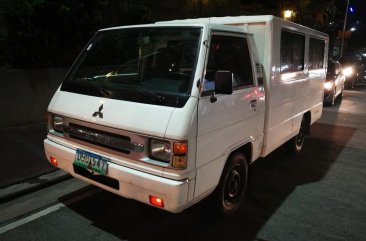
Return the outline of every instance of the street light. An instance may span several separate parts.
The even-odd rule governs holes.
[[[348,12],[349,4],[349,0],[347,0],[347,4],[345,13],[345,17],[344,22],[342,35],[341,44],[340,57],[344,56],[343,55],[344,42],[345,32],[347,20]]]
[[[289,19],[290,21],[293,15],[293,11],[291,10],[285,10],[284,13],[284,19]]]

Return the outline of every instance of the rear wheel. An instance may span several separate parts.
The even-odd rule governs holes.
[[[220,214],[229,215],[235,213],[239,207],[241,203],[244,196],[247,184],[248,174],[248,164],[244,155],[239,152],[235,152],[230,156],[222,174],[219,184],[216,190],[215,190],[213,198],[214,198],[213,202],[215,210]]]
[[[303,116],[301,123],[299,132],[296,136],[289,140],[288,144],[287,142],[288,149],[291,154],[295,154],[299,153],[302,149],[305,140],[306,130],[306,121],[304,117]]]

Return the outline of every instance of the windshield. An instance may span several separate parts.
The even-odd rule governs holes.
[[[62,85],[60,90],[88,95],[151,104],[179,107],[183,107],[189,97],[191,91],[197,58],[201,32],[201,28],[174,27],[155,27],[153,28],[137,28],[101,31],[97,33],[77,61]]]

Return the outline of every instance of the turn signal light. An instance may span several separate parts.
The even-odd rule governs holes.
[[[172,160],[172,167],[176,168],[183,169],[187,167],[187,158],[186,156],[188,152],[188,143],[186,142],[177,142],[173,143],[173,155],[174,153]]]
[[[57,159],[51,156],[50,159],[51,164],[57,167],[58,167],[58,164]]]
[[[185,155],[188,151],[188,145],[187,143],[177,142],[173,144],[173,153],[176,154],[181,155]]]
[[[176,168],[183,169],[187,167],[187,160],[186,156],[174,156],[173,159],[172,166]]]
[[[160,207],[162,207],[160,208],[164,207],[164,203],[163,199],[153,196],[149,196],[150,205],[151,204],[155,206]]]

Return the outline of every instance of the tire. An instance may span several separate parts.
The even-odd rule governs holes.
[[[239,152],[234,152],[229,158],[226,164],[223,172],[220,179],[219,184],[214,193],[213,196],[214,211],[221,216],[224,215],[231,215],[235,213],[239,208],[244,196],[247,184],[248,178],[248,164],[244,155]]]
[[[306,122],[304,117],[303,116],[301,123],[299,133],[294,137],[288,141],[287,146],[290,154],[297,154],[301,151],[305,140],[306,130]]]
[[[329,103],[330,106],[334,106],[336,99],[336,90],[334,87],[333,91],[332,98],[330,102]]]
[[[337,99],[338,104],[341,104],[343,99],[344,91],[344,87],[343,87],[340,94],[338,96],[338,101]]]
[[[336,99],[335,94],[336,96],[336,90],[334,87],[331,93],[329,93],[329,97],[331,98],[327,98],[325,102],[324,100],[324,106],[328,106],[330,107],[334,105],[336,100],[334,99]]]

